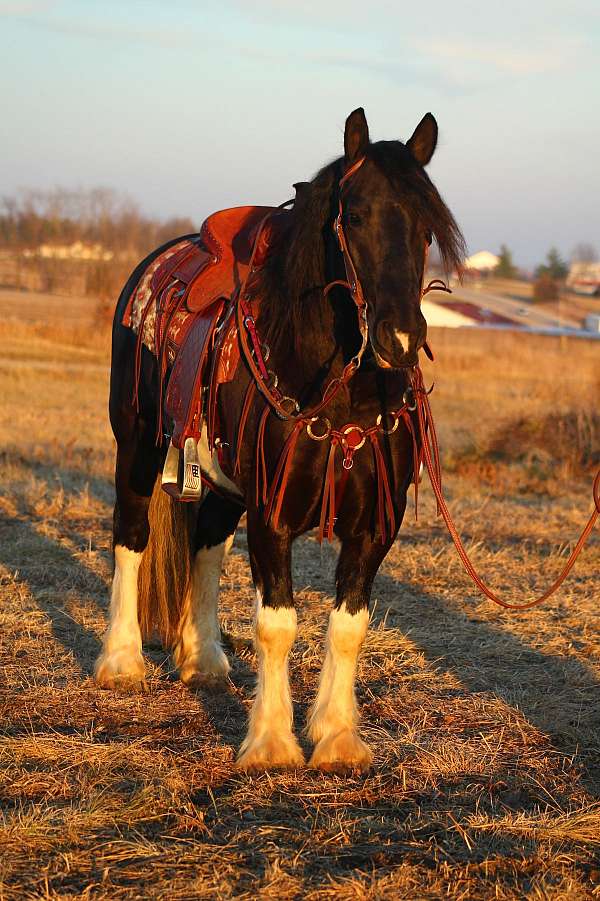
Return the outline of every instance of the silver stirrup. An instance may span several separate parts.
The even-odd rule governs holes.
[[[180,492],[179,479],[180,457],[180,453],[179,449],[175,447],[171,440],[167,453],[162,473],[161,486],[166,493],[175,498],[179,498]]]
[[[193,438],[188,438],[185,442],[183,452],[183,458],[180,450],[171,442],[168,449],[162,474],[161,486],[164,491],[175,499],[186,501],[195,501],[201,499],[203,492],[200,471],[200,465],[197,450],[197,444]]]
[[[181,485],[180,496],[181,500],[200,500],[202,495],[202,487],[200,463],[198,456],[197,443],[193,438],[190,437],[185,440],[183,452],[183,476]]]

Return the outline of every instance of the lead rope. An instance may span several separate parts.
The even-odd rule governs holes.
[[[515,604],[504,601],[493,592],[483,581],[475,569],[465,549],[445,500],[436,463],[439,458],[438,446],[428,394],[425,388],[421,371],[417,365],[412,372],[412,382],[415,395],[418,420],[423,456],[431,484],[437,501],[438,509],[442,516],[464,567],[479,590],[500,607],[515,610],[525,610],[539,605],[548,599],[561,585],[567,577],[591,533],[600,514],[600,469],[596,475],[593,484],[593,496],[595,507],[573,551],[559,575],[549,588],[539,597],[523,604]]]

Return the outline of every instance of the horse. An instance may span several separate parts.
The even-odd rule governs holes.
[[[434,239],[447,272],[460,266],[465,246],[459,227],[425,170],[437,146],[438,126],[431,112],[423,117],[408,140],[371,141],[363,108],[357,108],[345,121],[343,155],[323,167],[311,181],[296,184],[297,198],[275,248],[257,275],[255,289],[261,299],[256,328],[274,386],[279,380],[279,390],[252,391],[258,355],[246,353],[230,382],[220,387],[216,404],[227,436],[244,421],[236,462],[224,475],[230,491],[206,490],[199,504],[183,504],[160,491],[160,476],[166,454],[164,441],[156,440],[154,424],[162,403],[158,358],[143,346],[136,377],[136,335],[123,324],[123,312],[145,270],[174,241],[154,251],[133,271],[117,303],[113,326],[109,413],[117,445],[113,531],[114,568],[108,624],[94,676],[101,688],[145,689],[142,637],[158,631],[171,650],[182,682],[189,686],[226,680],[230,668],[223,646],[217,613],[220,571],[242,513],[247,512],[247,543],[256,596],[254,642],[258,663],[257,689],[235,766],[243,772],[303,766],[304,756],[295,734],[287,660],[298,630],[290,566],[292,541],[315,527],[340,542],[335,601],[329,616],[321,675],[305,729],[313,748],[308,766],[326,771],[367,771],[373,754],[360,736],[355,684],[357,659],[368,628],[371,590],[376,573],[398,534],[418,461],[410,410],[410,374],[427,342],[427,325],[420,307],[428,247]],[[271,472],[280,492],[267,496],[258,475]],[[137,404],[131,401],[137,376]]]

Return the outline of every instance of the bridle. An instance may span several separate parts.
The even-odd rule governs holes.
[[[369,331],[367,314],[368,306],[349,248],[343,225],[343,209],[342,188],[363,165],[366,157],[362,156],[347,169],[338,182],[338,212],[333,224],[334,231],[344,264],[346,279],[337,279],[328,283],[322,291],[325,298],[334,287],[346,288],[356,308],[361,345],[357,352],[344,367],[341,375],[330,380],[324,390],[320,401],[309,410],[301,410],[298,400],[280,391],[278,376],[266,366],[270,350],[261,341],[251,307],[251,290],[256,270],[254,263],[261,236],[270,214],[262,220],[257,233],[246,279],[240,288],[236,300],[236,316],[240,345],[246,362],[258,389],[279,418],[286,421],[310,420],[315,421],[326,406],[352,378],[360,366],[369,342]],[[421,298],[431,291],[440,290],[450,293],[450,289],[439,279],[434,279],[425,287],[421,286]],[[423,273],[424,274],[429,246],[425,244]],[[434,358],[426,342],[423,349],[429,357]]]
[[[361,338],[360,349],[345,366],[341,375],[328,383],[319,402],[309,410],[301,411],[298,401],[280,392],[277,376],[267,368],[268,350],[260,341],[250,304],[249,282],[255,270],[253,264],[260,236],[268,216],[261,223],[252,253],[249,274],[237,297],[237,322],[240,345],[253,378],[246,393],[238,431],[238,444],[234,471],[239,468],[240,453],[246,419],[257,388],[267,401],[259,423],[257,443],[256,495],[262,497],[265,519],[277,525],[297,442],[303,430],[315,442],[330,441],[327,461],[318,538],[332,540],[336,516],[355,454],[369,440],[373,451],[377,492],[377,512],[380,540],[395,533],[395,513],[387,467],[380,445],[381,436],[393,434],[402,419],[412,438],[415,494],[416,506],[420,464],[424,462],[437,502],[438,512],[443,518],[465,569],[479,590],[496,604],[506,609],[525,610],[541,604],[556,591],[568,575],[600,516],[600,470],[596,475],[592,489],[594,505],[591,515],[564,567],[549,589],[537,598],[522,604],[514,604],[503,600],[485,584],[475,569],[462,542],[443,495],[438,444],[429,399],[418,364],[409,371],[410,386],[404,394],[402,407],[379,418],[367,429],[353,423],[336,430],[325,416],[318,415],[359,369],[369,338],[366,300],[349,248],[343,226],[342,186],[358,171],[365,161],[363,156],[349,167],[339,181],[338,213],[334,221],[334,230],[344,263],[346,278],[330,282],[324,289],[324,297],[334,286],[347,289],[356,307]],[[283,447],[272,482],[268,488],[264,448],[264,437],[267,419],[272,409],[281,419],[295,423]],[[421,300],[430,290],[451,291],[443,281],[435,278],[425,287],[421,286]],[[339,447],[343,453],[343,470],[336,498],[335,455]],[[318,419],[324,424],[324,432],[314,429]],[[424,275],[429,246],[424,249]],[[434,359],[426,343],[423,350]]]

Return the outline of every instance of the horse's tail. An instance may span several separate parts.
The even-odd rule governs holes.
[[[197,504],[177,501],[161,490],[160,476],[155,484],[149,508],[150,538],[143,555],[138,577],[138,616],[142,634],[146,639],[158,634],[165,648],[171,648],[175,645],[185,600],[190,587],[192,566],[192,540],[197,512]]]

